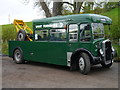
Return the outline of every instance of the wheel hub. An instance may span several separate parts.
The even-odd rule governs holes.
[[[82,57],[79,59],[79,66],[81,70],[84,70],[85,65],[84,60]]]
[[[16,52],[15,57],[16,61],[20,61],[21,57],[20,52]]]

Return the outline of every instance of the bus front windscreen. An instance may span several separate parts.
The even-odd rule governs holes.
[[[104,38],[104,25],[101,23],[92,23],[91,27],[92,25],[92,30],[94,38],[95,39]]]

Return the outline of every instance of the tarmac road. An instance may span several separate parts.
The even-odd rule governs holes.
[[[91,72],[87,75],[83,75],[78,71],[70,71],[68,67],[54,65],[39,63],[31,62],[27,64],[15,64],[12,60],[11,58],[7,57],[3,57],[2,60],[2,87],[5,88],[118,88],[118,63],[114,63],[112,67],[109,69],[105,69],[100,66],[102,65],[98,65],[91,68]]]

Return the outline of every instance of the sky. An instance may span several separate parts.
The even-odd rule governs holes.
[[[13,23],[13,20],[16,19],[24,20],[26,22],[32,21],[33,19],[44,18],[44,16],[41,12],[41,14],[38,14],[38,12],[37,8],[33,8],[33,5],[32,0],[31,1],[30,3],[26,5],[22,3],[22,0],[0,0],[0,25]]]

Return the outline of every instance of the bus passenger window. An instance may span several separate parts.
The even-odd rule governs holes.
[[[70,25],[69,26],[69,41],[73,41],[71,42],[77,41],[78,35],[78,25],[76,24],[72,24]]]
[[[66,41],[66,30],[64,29],[54,29],[50,30],[50,41]]]
[[[49,39],[48,34],[49,36],[48,31],[49,30],[36,30],[35,33],[35,37],[37,41],[47,41]]]

